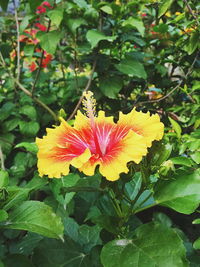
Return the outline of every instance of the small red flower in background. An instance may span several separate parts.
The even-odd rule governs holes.
[[[48,1],[44,1],[41,5],[36,8],[36,13],[39,14],[46,13],[46,7],[51,8],[53,8]]]
[[[41,31],[42,31],[46,32],[47,28],[46,26],[39,23],[36,23],[35,26]]]
[[[20,35],[19,41],[22,42],[26,42],[28,44],[33,44],[35,45],[39,43],[39,41],[36,37],[36,33],[39,31],[36,29],[28,29],[23,32],[27,34],[28,35]]]
[[[146,13],[142,13],[141,16],[142,17],[146,17],[148,15]]]
[[[36,12],[38,14],[46,13],[46,8],[42,6],[38,6]]]
[[[34,61],[29,65],[28,66],[29,70],[32,72],[36,70],[38,66],[37,65]]]
[[[52,8],[51,4],[47,1],[44,1],[42,4],[42,5],[47,7]]]
[[[48,64],[49,64],[53,57],[51,54],[45,53],[45,55],[44,53],[45,57],[42,61],[41,67],[44,68],[46,68]]]

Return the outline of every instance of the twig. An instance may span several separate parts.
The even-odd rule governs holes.
[[[17,36],[17,79],[19,82],[20,76],[20,34],[19,25],[18,16],[17,9],[15,3],[15,1],[13,0],[14,7],[15,11],[15,20],[16,24]]]
[[[138,106],[142,104],[151,103],[159,102],[169,97],[173,92],[179,88],[184,81],[184,80],[188,79],[187,78],[191,73],[194,65],[199,55],[199,53],[200,51],[198,51],[189,69],[188,70],[188,71],[185,76],[186,77],[182,77],[181,81],[167,94],[164,96],[157,99],[146,101],[140,102],[134,106]],[[192,97],[189,94],[190,98]],[[194,101],[195,100],[191,101],[194,102]]]
[[[42,66],[42,64],[44,57],[45,52],[43,48],[42,50],[42,54],[40,60],[39,67],[36,74],[34,82],[32,88],[31,92],[32,92],[33,95],[34,93],[34,89],[35,91],[36,85],[37,83],[41,72]],[[51,25],[51,20],[48,21],[48,26],[46,32],[47,33],[49,32]]]
[[[195,20],[198,26],[200,26],[200,24],[198,18],[194,13],[192,9],[187,0],[183,0],[185,3],[188,9],[188,10]]]
[[[5,170],[4,159],[4,158],[3,154],[2,149],[0,144],[0,154],[1,168],[3,170]]]
[[[84,92],[86,92],[90,88],[93,76],[96,66],[97,61],[95,60],[93,64],[93,65],[88,81],[86,86],[82,93],[82,94],[75,108],[67,120],[71,120],[73,118],[81,104],[84,97]]]
[[[33,94],[29,91],[20,83],[16,80],[15,81],[15,82],[20,89],[27,95],[29,96],[37,103],[45,109],[51,114],[55,121],[58,121],[58,117],[57,116],[47,105],[37,98],[33,96]]]
[[[59,121],[59,120],[56,114],[44,103],[36,97],[33,96],[32,92],[31,92],[24,87],[19,81],[15,79],[14,78],[11,72],[9,72],[10,77],[15,80],[14,81],[16,85],[17,84],[18,87],[27,95],[32,98],[35,102],[41,106],[47,111],[49,112],[55,121]],[[0,59],[2,66],[6,67],[6,64],[0,51]]]

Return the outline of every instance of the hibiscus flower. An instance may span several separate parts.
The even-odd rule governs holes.
[[[100,111],[95,117],[95,102],[91,92],[85,93],[85,99],[83,102],[87,114],[85,115],[78,111],[75,120],[73,128],[63,119],[61,119],[61,124],[52,129],[47,129],[47,135],[41,139],[37,138],[36,142],[39,149],[38,154],[38,168],[40,176],[46,175],[50,178],[59,178],[63,175],[68,175],[71,165],[77,168],[85,174],[90,176],[94,174],[96,167],[99,166],[99,171],[107,180],[114,181],[120,178],[120,173],[128,173],[127,163],[132,161],[138,164],[147,153],[147,148],[151,146],[152,141],[161,139],[163,135],[164,126],[158,115],[151,115],[148,113],[139,112],[134,109],[127,115],[120,113],[119,119],[117,123],[114,122],[113,117],[106,117],[104,111]]]

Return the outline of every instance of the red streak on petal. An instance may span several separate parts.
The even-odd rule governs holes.
[[[134,129],[131,127],[120,125],[114,125],[110,123],[111,124],[104,122],[100,123],[96,123],[93,127],[88,127],[80,130],[72,129],[68,129],[59,137],[58,142],[58,147],[56,147],[52,157],[60,161],[68,161],[80,155],[84,152],[88,147],[92,155],[90,159],[91,165],[98,161],[109,163],[109,161],[117,157],[123,149],[123,145],[121,141],[128,133],[131,129],[138,133],[139,133],[139,129]]]

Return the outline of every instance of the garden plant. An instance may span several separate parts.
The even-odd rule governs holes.
[[[90,0],[0,0],[0,267],[190,267],[200,267],[200,168],[200,4],[198,0],[113,0],[108,1]]]

